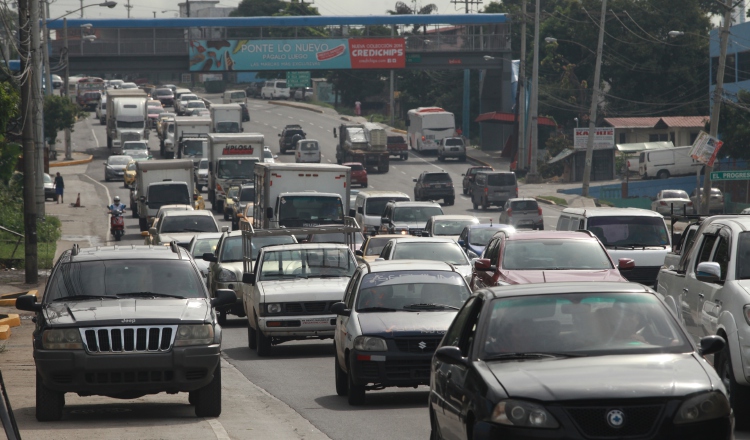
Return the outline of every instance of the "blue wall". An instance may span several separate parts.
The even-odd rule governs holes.
[[[684,190],[690,194],[696,187],[696,176],[688,176],[676,178],[631,181],[628,186],[628,197],[654,197],[659,191],[667,189],[680,189]],[[614,193],[619,194],[621,189],[621,183],[607,185],[595,186],[590,187],[589,192],[590,196],[596,198],[615,198]],[[581,188],[580,188],[562,189],[557,189],[559,193],[581,195]],[[701,186],[703,181],[703,176],[701,176]]]

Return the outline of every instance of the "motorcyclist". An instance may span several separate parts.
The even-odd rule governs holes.
[[[114,214],[115,211],[119,211],[121,214],[125,212],[126,205],[120,203],[120,198],[119,196],[115,196],[113,200],[113,204],[108,206],[108,207],[110,214]]]

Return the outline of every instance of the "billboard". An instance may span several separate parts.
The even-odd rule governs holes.
[[[201,72],[234,71],[286,70],[357,69],[396,69],[405,67],[405,46],[403,38],[362,39],[307,39],[285,40],[191,40],[189,46],[190,71]]]
[[[611,127],[600,127],[595,128],[594,139],[594,150],[611,149],[615,147],[615,129]],[[576,128],[574,138],[574,148],[577,150],[583,150],[587,149],[587,145],[589,132],[589,128]]]
[[[701,131],[694,142],[694,143],[690,152],[690,156],[695,160],[709,166],[713,166],[717,154],[723,143],[723,142],[703,131]]]

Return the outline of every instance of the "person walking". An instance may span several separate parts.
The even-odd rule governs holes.
[[[53,186],[55,187],[57,198],[57,204],[64,203],[63,197],[64,191],[64,182],[63,178],[60,173],[61,172],[57,172],[55,177]]]
[[[361,103],[358,99],[355,103],[355,112],[356,116],[361,116]]]

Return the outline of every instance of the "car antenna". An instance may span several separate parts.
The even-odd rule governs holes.
[[[73,244],[71,251],[71,256],[76,256],[79,254],[80,250],[80,246],[77,244]]]

